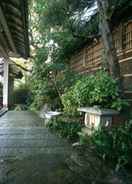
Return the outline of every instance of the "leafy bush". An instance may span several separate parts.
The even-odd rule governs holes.
[[[44,105],[46,103],[50,104],[53,108],[54,109],[58,109],[62,108],[61,97],[60,99],[61,94],[63,94],[66,89],[67,89],[73,84],[77,77],[74,73],[75,72],[71,72],[68,65],[61,62],[59,63],[54,63],[55,61],[53,58],[54,62],[46,63],[45,60],[46,62],[45,58],[41,60],[40,53],[37,55],[35,60],[32,74],[31,78],[30,87],[33,95],[33,99],[31,105],[31,109],[38,110],[40,110]],[[43,57],[43,53],[41,53],[42,55],[42,59]]]
[[[50,121],[47,126],[52,130],[57,132],[61,137],[64,137],[72,141],[77,140],[79,136],[78,133],[79,132],[81,131],[82,125],[77,122],[66,122],[62,120],[59,118],[55,119],[57,120],[53,119],[55,120],[50,120]]]
[[[122,124],[117,127],[113,127],[113,128],[109,130],[107,129],[102,129],[95,131],[96,132],[92,135],[91,140],[95,147],[100,157],[107,161],[109,160],[111,162],[115,165],[117,170],[118,169],[121,167],[126,166],[132,164],[132,158],[131,160],[132,150],[132,121],[127,123]]]
[[[75,98],[74,92],[75,91],[71,88],[67,93],[62,96],[62,102],[64,106],[64,111],[68,112],[70,114],[75,114],[76,112],[77,107],[78,105]]]
[[[119,110],[121,110],[127,105],[128,105],[124,100],[120,98],[118,86],[116,81],[112,79],[113,78],[106,73],[107,72],[101,71],[94,75],[88,76],[84,76],[79,80],[76,83],[69,91],[62,96],[62,102],[64,106],[64,110],[67,112],[75,112],[78,107],[83,106],[89,106],[98,105],[104,108],[111,108]]]

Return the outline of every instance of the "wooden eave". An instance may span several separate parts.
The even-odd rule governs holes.
[[[131,11],[132,7],[132,4],[129,4],[131,5],[125,7],[125,5],[122,9],[122,10],[121,12],[119,8],[118,8],[113,15],[111,19],[111,30],[114,30],[114,28],[119,26],[120,23],[123,23],[127,21],[132,20],[132,15]],[[96,35],[92,35],[92,36],[87,38],[87,39],[82,41],[82,42],[78,47],[76,50],[74,50],[70,57],[74,54],[78,53],[78,52],[86,46],[90,46],[92,44],[96,43],[100,40],[101,36],[100,32],[99,31]],[[98,16],[98,12],[96,12],[93,16],[94,18],[94,16]]]
[[[22,57],[26,59],[29,57],[29,48],[28,29],[28,0],[1,0],[0,3],[0,45],[4,50],[7,55],[10,56],[10,54],[16,56],[14,55]]]

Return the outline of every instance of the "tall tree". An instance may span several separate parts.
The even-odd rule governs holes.
[[[98,32],[98,27],[100,27],[100,31],[101,33],[105,51],[108,70],[113,77],[115,79],[119,81],[119,86],[122,90],[122,86],[120,78],[120,69],[112,36],[111,26],[111,21],[114,14],[117,13],[117,7],[122,10],[130,4],[130,0],[75,0],[77,1],[69,0],[36,0],[38,1],[33,0],[32,6],[30,11],[31,13],[30,19],[31,24],[31,28],[30,33],[35,35],[32,37],[31,35],[31,43],[33,43],[34,49],[42,49],[41,55],[43,55],[44,49],[48,50],[48,56],[50,53],[52,63],[55,64],[62,63],[67,63],[68,59],[74,51],[81,47],[87,40],[93,38]],[[96,3],[99,7],[94,11],[90,9],[95,6]],[[51,53],[49,46],[57,48]],[[92,16],[90,12],[95,13],[96,11],[96,15]],[[39,60],[44,57],[39,56]],[[42,61],[45,62],[47,58]],[[100,17],[100,19],[97,18]]]
[[[99,26],[101,33],[103,43],[105,51],[106,59],[106,66],[108,66],[108,70],[115,80],[116,79],[118,82],[120,91],[122,92],[123,88],[121,77],[120,70],[120,66],[118,60],[117,54],[116,53],[116,49],[114,43],[110,26],[110,22],[111,14],[109,13],[110,7],[109,0],[97,0],[99,15]]]

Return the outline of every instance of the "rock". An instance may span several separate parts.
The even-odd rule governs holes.
[[[75,146],[74,151],[71,155],[69,159],[67,160],[67,164],[70,170],[83,180],[88,181],[87,183],[92,184],[126,184],[126,180],[126,179],[123,178],[122,174],[118,174],[114,171],[96,155],[94,148],[90,147],[79,146],[81,145],[77,146],[79,147]],[[127,182],[129,184],[131,184],[132,179],[130,182]],[[122,177],[119,176],[121,175]]]
[[[83,147],[79,146],[77,150],[74,152],[72,154],[70,158],[70,159],[67,160],[67,162],[69,169],[76,173],[82,177],[86,180],[90,181],[94,183],[100,182],[100,179],[102,179],[102,175],[106,176],[106,171],[109,172],[107,168],[107,171],[102,164],[102,162],[95,154],[92,149],[87,149],[87,152]]]

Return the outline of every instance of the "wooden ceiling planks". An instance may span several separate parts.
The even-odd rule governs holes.
[[[6,35],[6,39],[9,45],[7,50],[8,50],[10,54],[12,52],[18,56],[18,54],[22,57],[26,58],[29,57],[29,48],[28,29],[28,9],[27,0],[1,0],[0,5],[0,21],[2,24],[4,33],[3,36]],[[5,45],[4,46],[5,48]]]
[[[5,17],[1,7],[0,8],[0,21],[1,23],[3,28],[8,40],[12,50],[14,53],[17,53],[13,38],[12,37],[11,33],[9,28]]]

